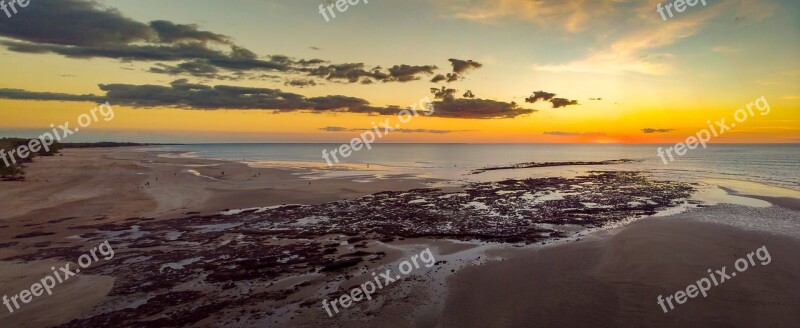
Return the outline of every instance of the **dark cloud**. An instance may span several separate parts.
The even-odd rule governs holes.
[[[407,82],[421,79],[418,75],[423,74],[432,74],[438,67],[430,65],[420,66],[404,65],[396,65],[385,71],[380,67],[367,68],[365,64],[361,63],[349,63],[345,64],[336,64],[306,69],[301,69],[310,75],[331,80],[342,80],[351,83],[361,82],[367,84],[373,82],[373,80],[384,82]]]
[[[378,80],[382,80],[390,78],[389,74],[381,72],[381,71],[375,68],[368,70],[363,63],[348,63],[346,64],[336,64],[305,69],[309,75],[327,79],[330,80],[344,80],[350,83],[355,83],[360,81],[364,78],[372,78]]]
[[[599,101],[603,99],[601,98],[589,98],[589,100],[595,101]]]
[[[472,92],[471,90],[467,90],[463,95],[463,98],[475,98],[475,96]]]
[[[416,75],[421,74],[433,74],[437,67],[432,65],[416,66],[408,65],[402,64],[404,65],[396,65],[392,67],[388,70],[392,80],[400,82],[404,82],[416,80],[421,79]]]
[[[573,132],[553,131],[547,131],[543,133],[544,135],[561,136],[602,136],[606,135],[604,133],[596,132],[589,132],[579,133]]]
[[[99,102],[105,102],[104,98],[93,95],[77,95],[60,93],[42,92],[34,92],[17,89],[0,89],[0,98],[18,100],[29,100],[52,101],[76,101]]]
[[[642,132],[647,134],[654,133],[664,133],[673,131],[676,129],[660,129],[648,128],[645,128],[641,129]]]
[[[333,126],[327,126],[329,127],[320,128],[319,130],[323,131],[334,132],[350,131],[359,130],[357,129],[353,129],[341,127]]]
[[[192,24],[179,24],[164,20],[156,20],[149,23],[139,22],[124,16],[116,9],[104,7],[98,1],[68,0],[35,0],[26,8],[24,19],[0,19],[0,36],[11,40],[0,41],[8,50],[15,52],[39,54],[51,53],[77,59],[106,58],[130,61],[157,61],[180,62],[176,65],[160,63],[149,70],[154,73],[228,79],[252,78],[246,73],[252,71],[275,71],[290,74],[302,74],[306,73],[331,79],[342,79],[352,83],[358,82],[365,78],[386,82],[406,82],[420,79],[419,74],[432,74],[436,66],[395,65],[386,72],[378,68],[365,69],[362,64],[342,64],[338,66],[319,66],[328,62],[321,59],[295,59],[280,55],[272,55],[265,59],[245,48],[234,44],[230,37],[209,31],[205,31]],[[231,71],[234,75],[220,75],[219,70]]]
[[[409,129],[399,128],[401,129],[396,129],[392,132],[409,133],[426,133],[441,134],[445,134],[459,132],[473,132],[478,130],[450,130],[428,129]]]
[[[451,62],[453,68],[453,72],[460,74],[472,69],[477,69],[483,66],[482,64],[471,60],[466,60],[454,59],[452,58],[448,60]]]
[[[482,67],[482,64],[471,60],[465,60],[453,59],[449,59],[453,68],[453,73],[439,74],[436,75],[429,81],[433,83],[445,82],[449,83],[458,81],[463,79],[462,74],[472,69],[476,69]]]
[[[440,74],[438,74],[431,79],[430,82],[436,83],[444,81],[448,83],[457,81],[462,78],[459,74],[453,73],[447,73],[446,75]]]
[[[578,102],[575,100],[571,100],[563,98],[555,98],[556,95],[557,94],[543,91],[534,91],[532,95],[524,99],[529,103],[535,103],[539,101],[547,101],[551,103],[554,108],[560,108],[572,105],[578,105]]]
[[[187,61],[174,66],[161,63],[155,64],[155,66],[151,67],[149,71],[153,73],[176,75],[186,74],[198,77],[211,78],[220,78],[219,71],[216,66],[212,65],[206,60],[196,60],[192,61]]]
[[[310,79],[294,79],[285,82],[285,85],[293,86],[297,87],[301,87],[314,86],[318,84],[314,81],[315,80]]]
[[[391,132],[408,133],[423,133],[444,134],[458,132],[471,132],[477,130],[450,130],[428,129],[414,129],[396,128]],[[368,130],[368,129],[347,128],[334,126],[330,126],[318,129],[322,131],[335,132],[360,132]]]
[[[302,59],[300,60],[296,61],[296,65],[297,64],[304,67],[318,65],[329,62],[321,59],[309,59],[311,60]]]
[[[429,82],[436,83],[447,80],[447,78],[442,74],[436,74]]]
[[[536,112],[537,110],[521,108],[514,102],[509,103],[485,99],[454,99],[450,100],[438,101],[432,103],[435,112],[433,116],[453,118],[478,119],[511,118]]]
[[[455,97],[455,93],[458,91],[455,89],[451,89],[444,86],[442,86],[441,89],[433,88],[430,89],[431,93],[434,94],[435,98],[438,99],[449,100],[453,100]]]
[[[382,107],[370,106],[368,101],[359,98],[337,95],[307,98],[301,95],[282,91],[277,89],[244,87],[223,85],[210,86],[190,83],[185,79],[172,81],[169,86],[154,85],[100,84],[99,88],[106,92],[105,96],[89,95],[76,95],[56,93],[33,92],[15,89],[0,89],[0,98],[34,100],[110,102],[116,104],[141,108],[166,107],[207,110],[224,109],[252,109],[281,111],[348,112],[386,115],[398,113],[399,107],[394,106]]]
[[[202,31],[198,30],[198,26],[193,24],[190,25],[176,24],[169,21],[158,20],[150,22],[150,26],[158,35],[159,41],[163,43],[169,43],[190,41],[211,42],[217,42],[222,44],[226,44],[230,43],[230,39],[226,36],[206,31]]]
[[[76,95],[59,93],[33,92],[16,89],[0,89],[0,98],[10,99],[33,100],[105,102],[138,108],[148,108],[165,107],[201,110],[215,110],[219,109],[268,110],[278,112],[303,111],[315,113],[334,112],[360,113],[374,115],[395,115],[405,108],[398,106],[373,106],[365,99],[340,95],[309,97],[276,89],[220,85],[211,86],[202,84],[192,83],[185,79],[172,81],[169,86],[157,85],[100,84],[99,88],[106,93],[102,96],[94,95]],[[511,118],[536,112],[536,110],[521,108],[514,102],[509,103],[484,99],[449,99],[433,102],[431,117],[477,119]]]
[[[553,108],[560,108],[572,105],[578,105],[578,102],[575,100],[571,100],[563,98],[554,98],[549,101],[553,104]]]
[[[554,98],[556,94],[543,91],[534,91],[532,96],[525,98],[525,101],[529,103],[534,103],[541,100],[544,101],[549,101]]]
[[[100,57],[124,60],[155,61],[176,61],[185,60],[196,63],[201,61],[216,67],[231,70],[265,70],[288,71],[293,68],[289,63],[249,58],[246,49],[240,48],[234,48],[228,53],[212,49],[201,43],[183,43],[168,45],[132,45],[124,44],[113,46],[88,47],[78,46],[68,46],[48,44],[37,44],[12,41],[2,41],[0,44],[6,46],[8,50],[16,52],[41,54],[46,53],[53,53],[62,55],[67,57],[84,59]]]
[[[129,19],[116,10],[103,10],[98,8],[96,2],[77,0],[39,0],[30,2],[24,13],[24,19],[0,19],[0,35],[14,39],[37,43],[77,46],[102,46],[122,44],[144,41],[155,41],[158,37],[158,32],[146,24]]]

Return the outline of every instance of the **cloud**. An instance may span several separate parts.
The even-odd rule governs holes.
[[[465,98],[475,98],[475,96],[472,92],[471,90],[467,90],[463,95],[462,97]]]
[[[674,129],[660,129],[648,128],[644,128],[640,130],[642,131],[642,132],[647,134],[654,133],[665,133],[670,132],[676,130]]]
[[[572,72],[602,74],[620,74],[665,75],[673,72],[672,59],[676,56],[662,49],[700,32],[711,20],[731,12],[735,5],[753,1],[747,0],[735,0],[716,3],[698,10],[685,13],[678,18],[663,22],[654,11],[654,3],[650,1],[634,4],[627,1],[594,1],[590,4],[579,0],[565,0],[561,6],[564,11],[556,15],[562,17],[573,17],[581,12],[589,15],[580,29],[565,29],[571,33],[583,30],[596,40],[596,44],[589,46],[591,50],[581,57],[564,62],[548,63],[537,63],[533,65],[534,70],[554,72]],[[626,24],[614,24],[620,20],[624,20]],[[598,7],[603,10],[593,10],[592,7]]]
[[[291,79],[293,80],[289,80],[284,83],[286,85],[298,87],[302,87],[313,86],[317,85],[315,81],[311,79]]]
[[[77,95],[61,93],[35,92],[16,89],[0,89],[0,98],[25,100],[56,101],[109,102],[113,104],[138,108],[157,108],[161,107],[194,110],[269,110],[275,112],[292,112],[299,111],[317,113],[354,113],[376,115],[395,115],[404,108],[399,106],[373,106],[365,99],[341,95],[309,97],[276,89],[220,85],[211,86],[202,84],[191,83],[185,79],[180,79],[171,82],[169,86],[156,85],[100,84],[99,87],[106,95]],[[480,99],[453,99],[431,103],[434,110],[430,117],[479,119],[511,118],[536,112],[536,110],[521,108],[514,103]]]
[[[305,69],[310,76],[314,76],[331,80],[344,80],[348,82],[353,83],[360,81],[363,78],[372,78],[378,80],[388,79],[389,75],[380,71],[379,69],[375,68],[367,70],[363,63],[350,63],[348,64],[337,64],[324,66],[320,66],[315,68]]]
[[[532,109],[521,108],[514,102],[508,103],[499,101],[484,99],[450,99],[452,100],[436,101],[432,103],[435,110],[435,116],[453,118],[480,119],[491,119],[512,118],[537,112]]]
[[[0,36],[36,43],[73,46],[96,47],[116,45],[144,41],[156,41],[159,37],[159,32],[148,25],[125,17],[117,10],[100,10],[95,2],[76,0],[40,0],[31,2],[25,10],[24,19],[0,19]]]
[[[455,93],[458,91],[455,89],[447,88],[444,86],[442,86],[441,89],[433,88],[430,89],[431,93],[434,94],[434,95],[436,99],[451,100],[455,98]]]
[[[193,60],[173,65],[169,65],[161,63],[158,63],[151,67],[149,71],[153,73],[175,75],[179,75],[186,74],[198,77],[209,78],[225,78],[219,72],[219,70],[216,66],[212,65],[206,60]]]
[[[535,103],[539,101],[546,101],[550,102],[553,106],[553,108],[560,108],[572,105],[578,105],[578,102],[575,100],[571,100],[563,98],[555,98],[556,95],[557,94],[543,91],[534,91],[532,95],[524,99],[529,103]]]
[[[397,128],[391,132],[408,133],[421,133],[444,134],[460,132],[472,132],[478,130],[451,130],[429,129],[413,129]],[[347,128],[335,126],[329,126],[318,129],[322,131],[333,132],[360,132],[365,131],[370,129]]]
[[[605,136],[605,134],[604,133],[596,132],[585,132],[581,133],[575,132],[551,131],[547,131],[543,133],[543,135],[560,136]]]
[[[592,16],[605,17],[609,11],[611,1],[558,0],[539,0],[535,1],[525,0],[452,0],[443,2],[435,1],[439,5],[445,7],[446,17],[471,21],[488,24],[497,24],[513,20],[529,21],[544,27],[557,27],[573,32],[579,32],[585,30]]]
[[[459,74],[455,73],[446,73],[446,75],[440,74],[438,74],[431,79],[430,82],[437,83],[443,81],[447,82],[448,83],[457,81],[461,79],[462,78]]]
[[[555,97],[556,95],[555,93],[551,93],[542,91],[534,91],[532,96],[525,98],[525,101],[529,103],[534,103],[540,100],[547,101],[548,101]]]
[[[421,74],[433,74],[437,67],[432,65],[416,66],[402,64],[404,65],[396,65],[388,69],[392,81],[404,82],[416,80],[421,79],[416,75]]]
[[[0,89],[0,98],[37,100],[82,101],[108,101],[115,104],[140,108],[167,107],[186,109],[214,110],[219,109],[255,109],[280,111],[344,112],[387,114],[395,113],[394,108],[369,107],[369,102],[363,99],[338,95],[307,98],[301,95],[282,91],[277,89],[244,87],[223,85],[210,86],[190,83],[185,79],[171,81],[170,86],[117,84],[100,84],[99,88],[106,92],[105,96],[34,92],[12,89]]]
[[[463,60],[451,58],[452,59],[448,59],[451,63],[454,73],[462,74],[469,70],[481,68],[483,65],[479,63],[472,60]]]
[[[86,95],[77,95],[61,93],[41,92],[34,92],[18,89],[0,89],[0,98],[16,100],[30,100],[53,101],[76,101],[99,102],[105,102],[104,98],[97,96],[88,94]]]
[[[446,78],[445,75],[441,74],[437,74],[437,75],[433,77],[430,81],[431,82],[436,83],[447,80],[447,76]]]
[[[563,98],[554,98],[549,101],[553,104],[553,108],[560,108],[572,105],[578,105],[578,102],[575,100],[571,100]]]
[[[477,69],[483,66],[482,64],[472,60],[463,60],[451,58],[447,60],[451,63],[453,69],[453,73],[439,74],[436,75],[429,81],[433,83],[438,83],[444,81],[448,83],[464,79],[463,74],[471,70]]]
[[[394,66],[385,71],[380,67],[367,68],[365,64],[361,63],[349,63],[345,64],[336,64],[305,69],[299,69],[308,73],[308,75],[333,80],[345,81],[349,83],[355,83],[360,81],[363,83],[369,83],[373,80],[384,82],[407,82],[421,79],[418,75],[425,74],[432,74],[438,67],[431,65],[416,66],[403,64]]]
[[[159,41],[163,43],[170,43],[186,41],[215,42],[223,44],[230,44],[230,39],[226,36],[206,31],[202,31],[198,30],[198,26],[193,24],[190,25],[176,24],[170,21],[159,20],[150,22],[150,27],[157,33]]]
[[[332,132],[352,131],[354,131],[358,130],[359,131],[363,131],[363,129],[359,130],[360,129],[353,129],[341,127],[333,126],[327,126],[329,127],[320,128],[319,130],[323,131]]]
[[[12,52],[36,54],[55,54],[76,59],[106,58],[128,61],[154,61],[181,62],[175,65],[158,63],[149,70],[153,73],[176,75],[188,75],[206,78],[231,79],[253,78],[248,72],[274,71],[289,74],[309,74],[334,79],[342,79],[353,83],[364,77],[372,78],[384,82],[406,82],[420,79],[419,74],[432,74],[436,67],[432,65],[415,66],[402,64],[391,67],[387,72],[379,68],[363,69],[364,64],[341,64],[337,66],[320,66],[328,62],[321,59],[296,59],[281,55],[261,57],[244,47],[234,44],[230,37],[209,31],[201,30],[199,26],[192,24],[180,24],[164,20],[155,20],[148,23],[140,22],[124,16],[116,9],[104,7],[97,1],[69,0],[35,0],[26,8],[24,19],[0,19],[0,37],[7,38],[0,43]]]

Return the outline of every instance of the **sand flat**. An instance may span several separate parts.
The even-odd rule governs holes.
[[[556,245],[516,254],[511,260],[463,269],[448,280],[450,292],[442,318],[443,327],[499,327],[552,326],[579,327],[590,321],[593,327],[705,327],[714,326],[737,327],[796,327],[800,320],[800,264],[795,250],[800,249],[800,240],[792,237],[743,230],[720,224],[694,221],[689,213],[672,217],[644,219],[623,228],[618,233],[598,234],[575,243]],[[707,298],[694,298],[666,314],[656,302],[656,296],[670,294],[707,275],[706,269],[732,268],[736,259],[766,244],[772,258],[772,263],[751,268],[719,286],[712,287]]]

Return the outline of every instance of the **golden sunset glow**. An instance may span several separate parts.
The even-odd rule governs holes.
[[[39,96],[16,98],[8,90],[106,97],[98,85],[109,84],[169,86],[173,80],[186,79],[187,83],[276,89],[308,98],[340,95],[362,99],[372,107],[408,106],[425,97],[437,101],[428,89],[444,87],[455,89],[456,99],[468,90],[478,99],[514,104],[533,113],[474,118],[466,110],[453,105],[454,114],[416,117],[400,128],[420,131],[395,134],[380,142],[449,143],[666,143],[678,141],[722,117],[726,117],[763,95],[773,110],[768,115],[752,117],[715,143],[789,143],[798,142],[800,113],[800,49],[794,40],[800,39],[798,5],[789,1],[732,1],[696,8],[664,22],[655,11],[656,0],[629,5],[612,1],[463,1],[424,3],[382,2],[351,8],[351,12],[326,23],[313,6],[297,3],[246,3],[217,13],[215,2],[195,1],[189,10],[144,11],[152,2],[107,1],[133,23],[162,19],[233,39],[207,48],[222,51],[231,44],[248,49],[262,61],[281,54],[293,60],[320,59],[327,65],[363,62],[365,70],[403,65],[418,67],[436,66],[436,70],[414,72],[407,81],[373,81],[367,84],[313,74],[300,65],[289,70],[215,68],[215,75],[155,73],[154,68],[175,67],[180,60],[117,59],[102,55],[66,56],[53,51],[26,52],[10,46],[13,42],[42,45],[33,39],[7,33],[1,36],[7,41],[0,54],[3,71],[0,128],[6,136],[33,136],[55,124],[71,120],[95,106],[92,101],[47,100]],[[112,93],[108,98],[116,113],[114,120],[97,123],[75,138],[89,141],[208,142],[339,142],[352,138],[354,129],[370,129],[372,122],[397,121],[396,115],[359,113],[352,110],[318,111],[308,107],[285,110],[209,107],[200,108],[163,102],[152,106],[133,105],[132,101],[115,100]],[[456,81],[431,83],[433,76],[452,72],[450,57],[480,64],[464,70]],[[578,103],[557,109],[545,100],[530,104],[524,100],[539,89]],[[413,16],[418,23],[401,30],[382,32],[368,27],[386,20],[398,22]],[[237,18],[237,25],[219,24],[220,15]],[[293,80],[314,81],[313,85],[301,87],[288,83]],[[426,31],[439,31],[448,38],[432,38]],[[232,72],[248,77],[230,79]],[[398,13],[390,18],[380,15],[385,12]],[[663,132],[643,133],[644,128]],[[179,7],[175,2],[164,7]]]

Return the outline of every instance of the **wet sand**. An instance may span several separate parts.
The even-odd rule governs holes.
[[[599,233],[578,242],[544,247],[531,251],[506,253],[511,259],[462,270],[449,279],[449,294],[441,320],[441,327],[715,327],[798,327],[800,319],[800,262],[796,253],[800,246],[800,239],[769,233],[748,231],[721,224],[697,221],[692,212],[671,217],[643,219],[617,231]],[[709,291],[707,298],[693,298],[665,314],[656,301],[658,295],[669,296],[708,275],[707,269],[717,270],[726,265],[730,274],[736,259],[765,245],[772,258],[772,263],[752,267]]]

